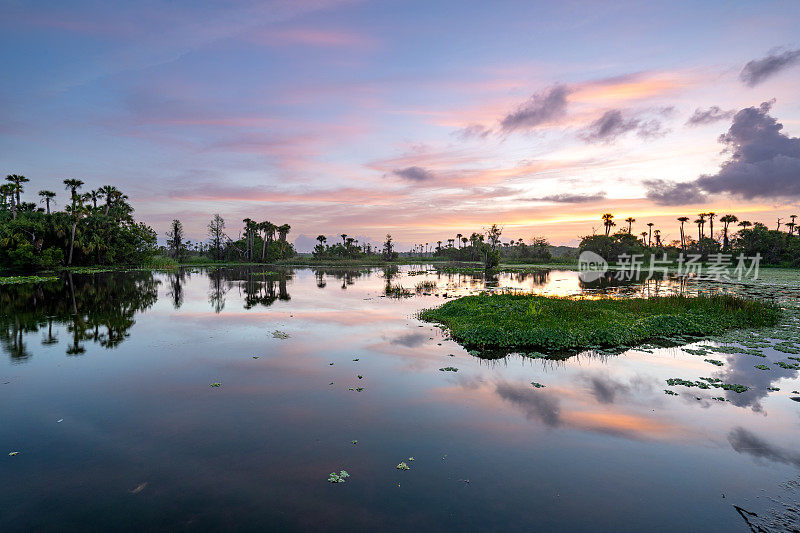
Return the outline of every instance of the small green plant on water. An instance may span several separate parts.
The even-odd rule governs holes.
[[[536,382],[531,382],[531,385],[535,388],[542,388],[546,387],[546,386],[540,383]]]
[[[214,388],[221,387],[221,383],[219,382],[212,382],[210,385],[210,387],[216,387]]]
[[[330,473],[328,480],[329,483],[345,483],[346,479],[350,477],[350,475],[347,471],[343,470],[338,473],[334,472]]]
[[[762,364],[758,365],[755,365],[754,368],[762,370],[770,370],[770,367],[766,365]]]
[[[406,462],[400,462],[396,467],[396,469],[401,470],[410,470],[410,468],[407,464]]]
[[[449,367],[440,368],[439,371],[452,372],[458,372],[458,368],[447,366]]]

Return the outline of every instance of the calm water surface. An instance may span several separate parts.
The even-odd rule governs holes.
[[[773,365],[792,353],[764,347],[765,356],[714,353],[725,365],[718,367],[679,347],[630,351],[617,355],[579,354],[562,361],[531,359],[515,354],[492,360],[471,355],[436,328],[414,318],[417,311],[484,288],[480,277],[441,274],[414,265],[397,271],[296,269],[269,274],[266,269],[183,270],[179,273],[127,272],[75,275],[47,285],[0,286],[0,471],[5,489],[0,504],[2,531],[129,530],[328,530],[663,531],[749,531],[746,519],[768,531],[792,530],[800,497],[800,404],[790,399],[800,387],[797,370]],[[582,287],[575,272],[556,271],[502,275],[488,286],[562,295],[604,290],[603,286]],[[666,378],[698,379],[702,375],[749,386],[747,393],[666,386]],[[383,297],[387,279],[411,289],[425,279],[438,285],[428,293],[400,299]],[[653,294],[681,290],[675,281],[611,288],[623,294]],[[347,483],[328,484],[329,472],[349,471]],[[796,278],[779,278],[777,287],[798,287]],[[402,460],[410,465],[408,472],[395,469]]]

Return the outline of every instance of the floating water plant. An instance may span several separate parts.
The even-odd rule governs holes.
[[[440,368],[439,371],[454,372],[458,372],[458,369],[459,368],[447,366],[449,367]]]
[[[352,439],[351,444],[356,445],[358,442],[358,440],[353,440]]]
[[[721,361],[713,359],[704,359],[704,361],[714,365],[717,366],[724,366],[724,363]]]
[[[350,477],[350,475],[347,471],[343,470],[338,473],[334,472],[330,473],[328,481],[330,483],[345,483],[346,479]]]
[[[582,299],[508,294],[482,294],[452,300],[437,308],[423,311],[418,315],[422,320],[443,324],[453,339],[469,347],[494,348],[531,348],[545,352],[603,347],[637,346],[649,341],[659,341],[679,335],[683,338],[708,337],[729,329],[774,326],[781,317],[781,310],[773,304],[726,295],[700,296],[696,297],[674,296],[647,298],[621,298]],[[530,312],[532,304],[535,313]]]
[[[27,283],[40,283],[57,281],[60,279],[56,276],[40,276],[32,275],[30,276],[12,276],[0,277],[0,285],[24,284]]]
[[[410,468],[407,464],[406,462],[400,462],[396,467],[396,469],[401,470],[410,470]]]
[[[531,382],[531,385],[535,388],[542,388],[546,387],[546,386],[540,383],[536,382]]]
[[[274,338],[282,339],[286,339],[291,338],[289,334],[282,331],[276,330],[272,332],[273,339]]]
[[[719,388],[725,390],[731,390],[737,393],[741,393],[750,389],[746,386],[738,384],[727,384],[716,378],[705,378],[701,377],[698,381],[690,381],[679,378],[670,378],[666,380],[666,383],[671,386],[681,385],[687,387],[697,387],[701,389]]]
[[[13,452],[8,453],[8,456],[14,456],[19,455],[20,452],[16,451],[11,451]]]
[[[762,364],[758,365],[755,365],[754,368],[762,370],[770,370],[770,367],[766,365]]]
[[[668,389],[664,389],[665,394],[670,395],[678,396],[677,395],[679,394],[673,391]]]
[[[221,385],[221,383],[219,382],[214,382],[210,384],[210,387],[220,387]]]

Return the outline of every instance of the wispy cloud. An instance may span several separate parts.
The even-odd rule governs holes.
[[[774,52],[761,58],[749,61],[743,68],[740,73],[739,78],[745,85],[753,87],[759,84],[783,70],[795,65],[800,64],[800,49],[794,49],[781,52]]]

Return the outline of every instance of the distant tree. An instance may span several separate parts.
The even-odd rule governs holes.
[[[631,234],[632,230],[632,223],[636,221],[636,219],[632,217],[629,217],[624,220],[628,223],[628,233]]]
[[[706,213],[706,214],[709,220],[709,230],[710,234],[709,236],[712,240],[713,241],[714,240],[713,225],[713,220],[717,213],[711,212]]]
[[[648,247],[651,246],[652,238],[652,229],[654,225],[655,224],[651,222],[646,224],[648,226],[649,230],[649,232],[647,244]]]
[[[394,250],[393,240],[390,234],[387,234],[385,240],[383,244],[383,254],[382,252],[383,259],[388,261],[397,259],[398,254]]]
[[[46,203],[46,214],[50,216],[50,203],[57,193],[47,190],[42,190],[38,192],[38,196],[42,197],[42,201]]]
[[[601,216],[605,229],[605,233],[608,238],[611,228],[617,225],[613,221],[614,215],[610,213],[606,213]]]
[[[720,218],[720,220],[723,224],[723,250],[727,250],[729,247],[729,228],[730,224],[737,223],[738,219],[735,215],[727,214]]]
[[[681,242],[681,246],[682,250],[685,250],[685,243],[686,243],[685,239],[684,224],[690,220],[689,217],[683,216],[676,219],[681,223],[680,228]]]
[[[182,259],[184,247],[184,232],[182,224],[178,219],[174,219],[171,224],[170,229],[166,234],[167,238],[167,247],[173,257],[179,260]]]
[[[223,257],[223,244],[225,239],[225,235],[224,231],[225,227],[225,221],[219,214],[215,214],[212,218],[207,227],[208,231],[209,244],[212,252],[212,257],[216,260],[221,260]]]
[[[66,189],[70,191],[72,204],[75,205],[77,197],[77,190],[84,185],[84,181],[77,179],[64,179],[63,183]]]

